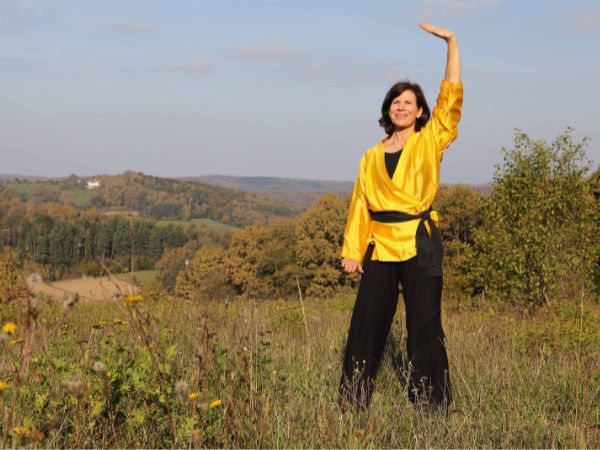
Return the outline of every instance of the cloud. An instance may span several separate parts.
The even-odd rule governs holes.
[[[411,15],[416,19],[433,19],[431,20],[443,19],[458,18],[473,14],[498,5],[500,0],[419,0],[420,8]]]
[[[114,32],[121,34],[141,34],[154,33],[158,31],[158,28],[154,26],[149,24],[128,22],[103,22],[96,25],[102,28],[108,29]]]
[[[25,58],[24,57],[4,56],[0,55],[0,67],[15,68],[28,68],[33,67],[37,65],[35,61],[31,59]]]
[[[354,55],[329,53],[304,58],[286,65],[287,73],[292,77],[303,80],[333,82],[337,84],[354,84],[359,83],[376,84],[393,82],[406,77],[405,73],[410,71],[414,68],[405,64],[390,66],[389,60],[371,57],[359,57]],[[388,67],[382,70],[373,70],[373,67]]]
[[[21,9],[22,5],[20,1],[16,0],[0,0],[0,18],[13,18],[21,15],[22,11]]]
[[[252,61],[263,61],[284,60],[300,56],[301,52],[296,48],[277,45],[275,44],[264,44],[266,45],[251,47],[243,47],[230,51],[225,55],[231,58]]]
[[[208,73],[213,72],[216,68],[216,64],[213,60],[203,59],[198,61],[193,62],[181,63],[174,66],[175,69],[180,71],[198,73]]]
[[[572,35],[583,35],[587,36],[600,34],[600,10],[586,10],[582,9],[576,10],[572,9],[564,12],[561,16],[559,30],[563,30]]]

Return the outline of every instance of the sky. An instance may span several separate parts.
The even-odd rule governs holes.
[[[327,180],[354,180],[361,155],[385,136],[378,124],[383,97],[393,83],[406,78],[421,85],[432,108],[445,70],[446,42],[418,28],[421,21],[451,29],[457,36],[461,52],[464,101],[458,138],[445,153],[440,180],[445,183],[486,183],[492,180],[495,166],[501,162],[501,148],[511,148],[516,128],[536,139],[551,141],[571,126],[577,140],[590,137],[587,155],[596,167],[600,162],[600,0],[511,0],[373,0],[0,0],[0,173],[48,176],[115,174],[130,170],[168,177],[208,175],[263,176]]]

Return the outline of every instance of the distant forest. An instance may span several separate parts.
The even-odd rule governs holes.
[[[350,197],[336,192],[324,194],[306,209],[301,206],[232,189],[190,181],[154,177],[128,171],[122,175],[98,177],[99,187],[88,190],[87,179],[74,176],[58,180],[15,180],[0,182],[0,251],[9,251],[25,271],[39,271],[51,280],[82,275],[100,275],[106,267],[113,271],[155,269],[161,290],[183,297],[216,300],[238,295],[265,298],[297,296],[299,286],[307,296],[324,298],[356,288],[358,276],[345,274],[340,268],[340,252]],[[588,141],[574,142],[571,128],[550,143],[533,139],[517,130],[512,149],[503,149],[503,158],[488,189],[466,185],[440,186],[433,206],[440,214],[439,225],[444,243],[445,293],[449,295],[490,297],[525,306],[535,306],[587,292],[600,294],[600,177],[600,168],[593,168],[584,153]],[[271,179],[245,180],[255,190],[274,190],[278,182]],[[297,191],[305,182],[285,180],[281,185]],[[310,195],[325,185],[309,185]],[[340,183],[335,190],[348,188]]]
[[[35,265],[51,279],[56,279],[83,274],[92,275],[102,273],[99,261],[117,272],[129,270],[132,266],[137,269],[152,269],[167,249],[184,247],[190,242],[190,249],[206,240],[217,244],[227,240],[230,230],[260,221],[268,221],[278,217],[290,217],[300,213],[301,208],[269,199],[264,199],[250,193],[193,182],[154,177],[127,171],[124,175],[95,177],[99,182],[98,188],[88,189],[88,178],[73,176],[56,180],[6,180],[0,183],[0,249],[7,247],[17,249],[24,260]]]

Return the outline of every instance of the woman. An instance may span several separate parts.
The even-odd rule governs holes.
[[[409,396],[413,403],[442,406],[448,405],[452,401],[447,358],[441,321],[442,272],[441,268],[442,252],[441,237],[436,226],[437,214],[431,208],[439,182],[440,162],[444,151],[456,137],[462,102],[462,84],[460,80],[460,58],[456,36],[449,30],[421,23],[422,29],[445,40],[448,48],[446,71],[431,119],[425,98],[420,87],[407,81],[394,84],[384,99],[380,121],[388,136],[366,152],[361,160],[344,235],[342,267],[349,273],[357,271],[362,274],[347,341],[340,387],[341,396],[360,408],[368,407],[385,342],[391,326],[401,285],[405,304],[409,369]]]

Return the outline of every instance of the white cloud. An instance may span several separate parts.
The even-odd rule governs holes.
[[[0,55],[0,67],[32,67],[36,65],[36,63],[34,60],[22,57],[4,56]]]
[[[227,53],[227,56],[232,58],[253,61],[267,61],[287,59],[297,57],[301,55],[301,53],[297,48],[282,46],[274,44],[266,44],[261,46],[247,47],[241,47]]]
[[[415,19],[446,19],[463,17],[472,14],[477,13],[486,9],[497,6],[500,0],[419,0],[419,9],[412,14]]]
[[[107,22],[97,23],[97,27],[98,26],[102,28],[108,29],[114,32],[122,34],[137,34],[154,33],[158,31],[158,28],[154,26],[149,24],[129,22],[120,22],[116,21],[114,22]]]
[[[561,16],[562,20],[557,29],[566,31],[570,34],[579,35],[593,35],[600,34],[600,12],[598,9],[592,10],[587,10],[581,9],[579,10],[569,10],[564,12]]]
[[[214,61],[206,59],[193,62],[182,63],[175,65],[175,69],[186,72],[204,73],[208,73],[213,72],[216,68],[216,64]]]

